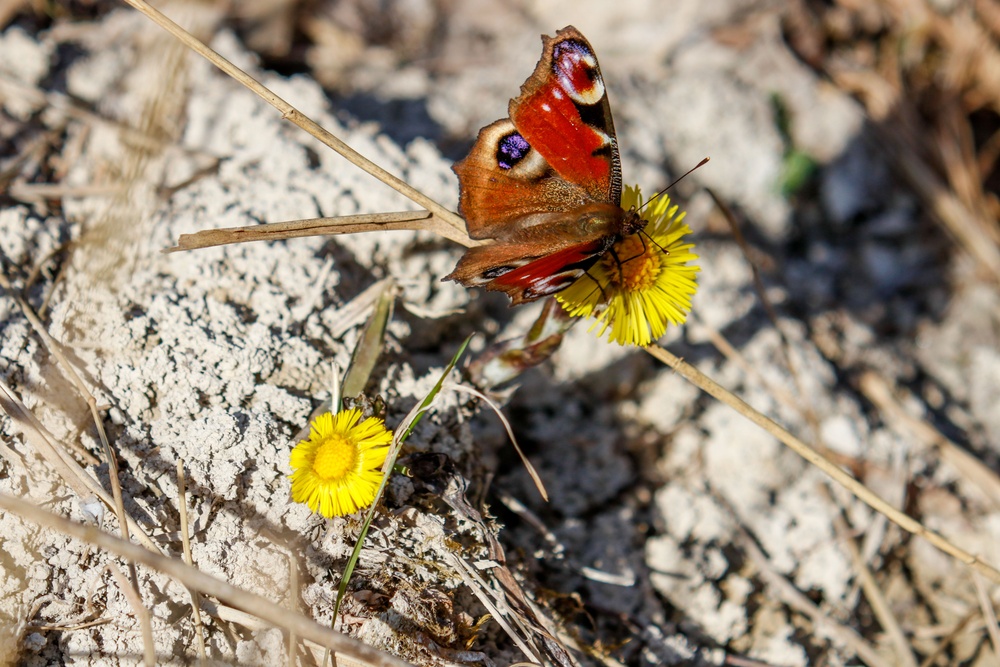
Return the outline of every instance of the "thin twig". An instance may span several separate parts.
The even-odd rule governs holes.
[[[409,211],[405,212],[368,214],[299,220],[238,227],[205,230],[191,234],[182,234],[176,246],[165,249],[163,253],[170,253],[254,241],[274,241],[283,239],[368,232],[402,230],[428,231],[440,234],[440,221],[427,211]],[[463,239],[452,239],[461,243]]]
[[[704,374],[663,348],[651,346],[644,349],[651,355],[672,368],[680,375],[707,393],[736,411],[775,437],[810,463],[818,468],[858,498],[905,530],[929,541],[933,546],[970,566],[995,583],[1000,583],[1000,572],[974,555],[958,547],[940,535],[926,528],[920,523],[892,506],[836,465],[772,420],[762,414]]]
[[[186,564],[193,567],[193,561],[190,543],[189,528],[186,500],[186,478],[183,459],[178,459],[176,463],[178,491],[178,503],[180,518],[180,528],[182,540],[184,559]],[[201,602],[199,592],[188,589],[192,599],[192,610],[195,634],[198,644],[198,655],[201,662],[206,661],[206,649],[200,607]]]
[[[287,102],[258,82],[252,77],[214,51],[148,3],[141,0],[124,0],[129,4],[147,16],[188,47],[205,58],[229,76],[243,85],[281,112],[283,117],[304,130],[366,172],[374,176],[404,196],[431,212],[444,223],[439,231],[442,236],[458,242],[467,237],[463,219],[437,202],[360,154],[338,138],[301,113]]]
[[[409,663],[321,625],[306,616],[296,613],[263,597],[238,588],[187,565],[181,560],[160,555],[93,527],[77,523],[44,510],[27,501],[5,494],[0,494],[0,509],[17,514],[36,524],[56,530],[115,554],[132,562],[141,564],[175,579],[187,587],[223,601],[239,609],[246,610],[275,627],[282,628],[328,648],[367,662],[374,667],[413,667]]]

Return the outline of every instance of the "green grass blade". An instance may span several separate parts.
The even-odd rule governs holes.
[[[346,567],[338,589],[331,624],[335,623],[344,596],[351,577],[359,558],[362,546],[395,463],[402,446],[440,391],[445,380],[455,367],[472,339],[471,334],[462,344],[432,389],[418,406],[412,410],[403,423],[409,422],[402,435],[396,434],[391,450],[384,466],[385,473],[371,506],[366,515],[359,536]]]

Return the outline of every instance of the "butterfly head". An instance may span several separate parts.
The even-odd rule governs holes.
[[[646,227],[647,222],[639,213],[635,206],[631,206],[627,211],[624,211],[624,216],[622,222],[622,231],[621,235],[623,238],[642,231]]]

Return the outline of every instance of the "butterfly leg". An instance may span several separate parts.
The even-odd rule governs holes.
[[[600,283],[598,279],[592,275],[589,270],[585,270],[585,275],[591,279],[596,285],[596,290],[599,290],[601,292],[602,300],[607,303],[608,296],[603,287]],[[593,290],[587,296],[587,300],[593,294]]]
[[[614,247],[610,247],[608,252],[614,260],[619,270],[619,278],[620,284],[624,284],[625,279],[623,266],[624,262],[631,261],[645,255],[645,247],[641,253],[622,261]]]
[[[648,248],[647,241],[655,246],[665,255],[669,254],[669,251],[664,248],[652,238],[649,234],[642,230],[636,233],[642,245],[642,251],[633,256],[621,261],[620,264],[622,264],[644,256]]]
[[[619,270],[619,284],[624,285],[625,280],[624,275],[623,262],[613,247],[609,247],[608,252],[614,260]],[[626,316],[629,312],[629,299],[623,299]],[[630,258],[625,261],[630,261],[642,256],[645,252],[645,248],[640,254]]]

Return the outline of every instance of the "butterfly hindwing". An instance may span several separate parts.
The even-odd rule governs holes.
[[[512,298],[512,306],[556,293],[568,287],[586,273],[588,269],[596,263],[603,248],[603,243],[599,240],[569,247],[542,257],[504,274],[492,281],[493,289],[506,292]]]
[[[537,224],[512,227],[500,242],[470,248],[447,278],[469,286],[478,286],[507,293],[515,305],[557,292],[582,276],[618,237],[618,231],[631,227],[638,218],[616,206],[605,204],[589,204],[573,210],[549,214]]]
[[[599,240],[562,248],[556,252],[529,258],[524,257],[521,247],[511,244],[471,247],[449,278],[473,286],[479,286],[490,290],[505,292],[511,299],[513,306],[560,291],[582,276],[597,259]]]
[[[482,129],[470,154],[452,167],[459,177],[460,187],[459,209],[466,221],[470,237],[474,239],[500,238],[511,235],[514,229],[540,222],[547,214],[560,213],[586,204],[590,199],[587,192],[581,187],[558,176],[550,164],[528,144],[509,119],[496,122]]]

